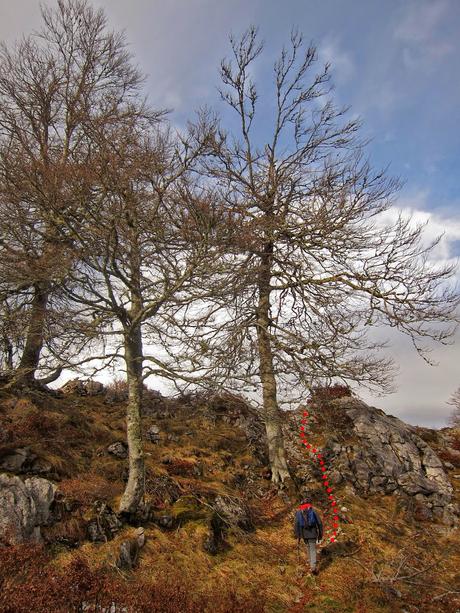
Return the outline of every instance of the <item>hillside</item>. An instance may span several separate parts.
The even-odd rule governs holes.
[[[271,484],[262,425],[256,410],[231,394],[217,398],[194,396],[172,400],[151,392],[146,394],[143,421],[147,473],[145,505],[137,517],[121,518],[115,514],[127,475],[124,390],[119,385],[106,390],[81,384],[68,387],[63,393],[1,397],[0,464],[0,531],[3,541],[0,551],[0,612],[35,611],[195,611],[338,612],[457,611],[460,607],[458,512],[460,497],[460,436],[453,430],[436,431],[411,427],[347,395],[318,395],[307,407],[284,416],[284,428],[295,485],[279,490]],[[298,552],[292,529],[294,512],[303,493],[310,493],[328,528],[319,552],[320,572],[316,578],[307,572],[305,551]],[[321,466],[326,467],[339,518],[335,528],[326,489],[322,487]],[[146,543],[138,550],[134,544],[138,525],[144,528]],[[116,564],[122,550],[135,557],[133,569],[125,559]],[[311,450],[321,451],[322,466]]]

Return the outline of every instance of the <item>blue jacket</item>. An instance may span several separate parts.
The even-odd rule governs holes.
[[[304,510],[306,512],[306,505],[302,505],[297,511],[295,515],[294,528],[294,534],[297,539],[303,538],[305,540],[321,540],[323,536],[323,527],[322,523],[318,514],[313,510],[315,516],[316,522],[314,527],[312,528],[303,527],[305,523],[302,516]]]

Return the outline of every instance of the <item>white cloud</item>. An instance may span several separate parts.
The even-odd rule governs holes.
[[[406,10],[401,21],[395,30],[395,37],[407,43],[421,43],[426,42],[432,39],[437,28],[440,24],[448,15],[449,5],[451,3],[446,0],[437,0],[425,1],[417,0],[405,4]]]
[[[318,51],[319,59],[324,63],[330,63],[334,77],[335,82],[340,83],[344,83],[350,80],[353,76],[355,72],[355,66],[350,54],[341,48],[337,38],[327,37],[318,45]]]
[[[448,55],[455,50],[455,46],[447,41],[437,41],[430,44],[424,44],[423,47],[417,46],[403,48],[402,53],[402,62],[407,70],[417,70],[420,68],[433,68]]]
[[[386,413],[393,414],[408,423],[430,427],[442,427],[446,425],[452,408],[447,401],[460,384],[460,373],[458,367],[460,360],[460,329],[456,334],[451,345],[440,345],[434,346],[429,358],[435,362],[434,366],[428,365],[422,358],[418,356],[410,340],[394,330],[388,328],[382,335],[389,340],[390,345],[386,353],[395,359],[399,367],[399,371],[395,381],[396,385],[396,392],[379,399],[365,389],[357,392],[368,403],[382,408]]]
[[[419,1],[407,3],[405,13],[401,21],[395,29],[394,34],[395,39],[403,45],[401,52],[401,59],[406,70],[410,71],[434,69],[442,60],[455,51],[456,45],[455,41],[449,41],[445,33],[445,25],[449,17],[450,0],[439,0],[428,2]]]
[[[440,263],[452,263],[455,259],[455,255],[453,252],[453,243],[460,240],[460,218],[457,216],[447,216],[428,209],[430,194],[426,191],[418,191],[411,195],[400,198],[395,205],[386,211],[381,218],[382,223],[390,223],[396,220],[400,213],[405,217],[411,217],[414,224],[424,224],[425,226],[423,234],[424,244],[428,245],[438,237],[442,235],[442,238],[431,254],[431,259]]]

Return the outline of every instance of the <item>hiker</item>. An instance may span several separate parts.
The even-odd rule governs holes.
[[[309,498],[305,498],[301,502],[295,516],[294,530],[299,546],[301,537],[306,544],[312,573],[317,576],[318,572],[316,565],[316,544],[321,542],[323,535],[323,527],[319,516],[313,508]]]

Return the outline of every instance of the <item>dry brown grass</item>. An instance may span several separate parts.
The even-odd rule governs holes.
[[[77,477],[62,480],[59,485],[59,490],[63,493],[65,497],[84,506],[89,506],[97,500],[109,502],[123,491],[123,487],[121,481],[112,482],[93,472],[82,473]]]
[[[290,501],[285,499],[262,476],[264,468],[255,462],[243,433],[225,423],[208,420],[186,403],[176,402],[177,417],[144,418],[145,427],[157,422],[162,433],[176,434],[180,440],[145,445],[148,479],[167,474],[176,482],[183,500],[174,505],[172,499],[162,506],[165,513],[181,512],[185,497],[192,496],[206,506],[220,493],[245,498],[257,529],[252,535],[230,530],[227,536],[229,548],[213,557],[201,548],[208,529],[208,513],[191,513],[177,531],[163,532],[151,524],[145,526],[147,538],[136,572],[122,574],[113,567],[122,540],[133,535],[133,528],[123,529],[112,542],[96,545],[83,540],[84,523],[75,512],[46,533],[52,542],[69,535],[82,545],[76,550],[55,548],[53,555],[33,548],[28,558],[24,551],[2,552],[0,611],[6,613],[32,611],[70,611],[83,599],[104,602],[115,593],[130,611],[264,612],[372,613],[422,610],[426,613],[438,611],[454,612],[459,606],[453,586],[459,585],[458,534],[443,532],[431,524],[409,520],[392,495],[362,499],[338,487],[336,493],[340,506],[345,505],[353,523],[341,523],[341,533],[334,547],[326,542],[320,553],[321,574],[316,578],[308,576],[305,551],[299,561],[291,528],[296,494],[289,491]],[[60,488],[67,498],[78,502],[83,512],[97,499],[105,500],[115,509],[124,485],[121,479],[126,462],[106,454],[106,445],[125,436],[124,402],[106,405],[102,398],[67,398],[43,400],[40,406],[29,399],[6,400],[1,403],[2,420],[7,424],[10,440],[1,442],[6,447],[28,444],[38,456],[48,458],[61,476]],[[410,547],[406,567],[423,569],[431,556],[438,563],[414,578],[420,585],[399,580],[390,581],[401,552]],[[326,440],[328,423],[337,416],[327,410],[318,416],[324,423],[314,425],[312,439],[318,445]],[[247,473],[246,464],[254,480],[237,489],[233,479],[238,472]],[[193,471],[198,461],[204,465],[203,477]],[[150,500],[156,505],[164,500],[150,491]],[[62,597],[67,589],[72,594],[63,606]],[[173,460],[169,465],[161,462],[167,455]],[[460,485],[455,481],[456,495],[460,497]],[[17,554],[19,562],[12,562],[11,554]],[[75,582],[72,588],[68,582],[69,576]],[[42,564],[43,574],[36,574]],[[374,578],[381,571],[380,582]]]

